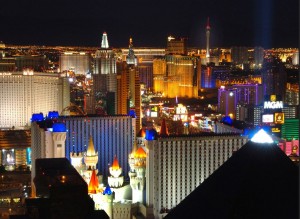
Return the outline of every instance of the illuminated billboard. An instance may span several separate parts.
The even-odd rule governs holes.
[[[262,115],[262,122],[265,123],[273,123],[274,122],[274,118],[273,114],[266,114]]]
[[[15,163],[15,154],[13,149],[7,150],[3,149],[2,152],[2,164],[3,166],[14,165]]]
[[[274,135],[280,138],[281,136],[281,132],[282,126],[280,125],[276,125],[271,127],[271,131],[273,134]]]
[[[274,115],[275,120],[275,124],[284,124],[284,113],[275,113],[275,117]]]
[[[281,101],[279,97],[276,95],[270,95],[269,97],[268,95],[266,99],[265,97],[264,105],[264,109],[282,109],[283,107],[283,101]]]
[[[157,112],[153,112],[151,111],[150,117],[158,117],[158,113]]]

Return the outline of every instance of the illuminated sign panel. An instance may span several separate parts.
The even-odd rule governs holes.
[[[265,123],[273,123],[274,121],[274,119],[273,114],[264,114],[266,115],[262,115],[262,122]]]
[[[158,117],[158,113],[156,112],[151,112],[150,116],[153,117]]]
[[[275,124],[284,124],[284,113],[275,113],[275,117],[274,115],[275,119]]]
[[[15,156],[14,149],[11,149],[7,150],[3,149],[2,152],[2,165],[5,166],[10,165],[14,165],[15,163]]]
[[[280,128],[278,127],[273,127],[275,128],[271,128],[272,133],[280,133]]]
[[[265,101],[264,104],[264,109],[282,109],[283,107],[283,102],[281,101],[274,101],[276,102],[269,101]]]
[[[264,109],[282,109],[283,107],[283,100],[282,102],[280,96],[274,95],[269,95],[271,96],[266,96],[265,99],[264,105]]]

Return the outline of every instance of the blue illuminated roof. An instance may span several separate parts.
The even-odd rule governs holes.
[[[222,118],[221,122],[225,123],[229,125],[232,125],[233,122],[231,118],[229,117],[231,116],[226,116]]]
[[[52,118],[58,118],[59,116],[59,115],[58,111],[49,111],[48,114],[48,118],[54,119]]]
[[[136,114],[134,110],[130,110],[129,112],[129,116],[134,117],[132,118],[136,118]]]
[[[54,123],[52,129],[53,127],[53,132],[66,132],[66,127],[64,123]]]
[[[109,186],[108,184],[103,192],[103,195],[111,195],[112,193],[111,188]]]
[[[34,113],[36,114],[32,114],[31,122],[32,120],[32,122],[41,121],[44,119],[43,113]]]
[[[157,139],[157,135],[158,135],[155,129],[149,129],[151,130],[146,130],[146,134],[145,139],[149,141],[150,140],[156,140]]]

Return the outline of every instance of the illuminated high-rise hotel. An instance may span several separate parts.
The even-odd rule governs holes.
[[[264,95],[271,95],[275,94],[276,95],[280,95],[283,101],[285,101],[286,92],[286,88],[287,84],[286,85],[287,77],[287,72],[286,72],[283,64],[278,58],[272,57],[273,58],[266,59],[263,65],[262,72],[262,81],[264,89]]]
[[[227,116],[228,115],[233,118],[234,116],[234,119],[237,113],[239,118],[239,120],[241,116],[238,108],[238,111],[237,109],[238,104],[240,105],[244,105],[253,106],[251,107],[256,106],[262,104],[264,97],[263,90],[263,86],[260,84],[235,84],[237,85],[233,85],[225,87],[226,86],[221,86],[218,91],[218,102],[219,112]]]
[[[117,104],[117,73],[116,56],[113,50],[109,46],[108,40],[106,31],[102,36],[101,48],[96,51],[95,56],[95,64],[93,74],[93,91],[92,95],[94,95],[96,102],[101,101],[98,96],[105,96],[107,101],[106,105],[110,107],[107,108],[107,114],[116,114]]]
[[[70,88],[69,83],[66,78],[61,78],[59,74],[51,73],[44,73],[28,71],[24,72],[0,72],[0,94],[1,99],[0,116],[0,128],[23,128],[30,125],[30,118],[33,113],[42,113],[46,114],[50,111],[61,111],[70,104]]]
[[[153,61],[153,87],[155,92],[160,92],[164,97],[173,98],[177,97],[198,98],[198,90],[200,83],[200,75],[201,63],[199,58],[194,56],[190,56],[186,55],[186,39],[182,38],[176,39],[170,36],[168,38],[167,51],[167,55],[163,58],[158,58]]]
[[[90,54],[83,52],[65,52],[60,55],[59,62],[60,72],[67,71],[73,71],[75,74],[80,75],[85,75],[90,72],[91,72],[91,58]]]
[[[156,139],[145,140],[145,145],[147,153],[146,178],[146,207],[153,209],[154,218],[163,218],[171,209],[177,205],[195,189],[231,156],[234,152],[238,150],[247,142],[247,138],[239,135],[210,135],[208,136],[164,137],[160,137]],[[146,133],[146,139],[148,138]]]
[[[95,55],[95,59],[94,74],[116,74],[116,59],[114,51],[110,48],[109,49],[108,37],[107,39],[107,34],[105,31],[102,36],[101,47],[101,48],[96,51]]]
[[[200,73],[201,66],[199,58],[190,56],[176,55],[166,55],[164,59],[158,59],[154,60],[154,92],[161,92],[165,96],[171,98],[180,97],[184,97],[193,98],[198,97],[198,93]]]
[[[129,43],[129,47],[128,54],[126,57],[126,62],[118,62],[117,67],[118,65],[117,88],[118,92],[117,99],[117,114],[129,114],[129,111],[132,110],[135,112],[136,120],[136,125],[135,123],[136,130],[140,130],[141,124],[141,93],[139,73],[137,69],[137,58],[134,53],[133,46],[133,42],[131,37]]]

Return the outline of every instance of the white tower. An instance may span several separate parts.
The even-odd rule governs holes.
[[[140,147],[136,150],[135,151],[136,145],[136,143],[132,153],[130,154],[129,159],[129,163],[131,170],[129,171],[130,183],[132,190],[132,202],[135,203],[144,203],[143,197],[143,193],[145,185],[145,179],[146,161],[146,157],[147,157],[146,153],[142,147]]]
[[[71,152],[70,154],[71,162],[72,166],[77,170],[80,175],[83,169],[83,155],[80,151],[79,153]]]
[[[108,47],[109,49],[108,37],[107,39],[107,34],[105,31],[102,36],[101,48],[107,49]]]
[[[92,136],[90,136],[89,141],[88,148],[84,156],[84,162],[87,168],[84,174],[84,178],[88,184],[90,182],[91,174],[92,174],[92,170],[96,170],[96,165],[98,161],[98,154],[95,150],[94,144],[93,141]]]
[[[206,31],[206,58],[210,58],[210,50],[209,52],[210,47],[209,43],[210,37],[210,29],[209,16],[207,20]]]
[[[111,190],[108,184],[107,186],[103,192],[103,198],[102,207],[104,211],[105,209],[105,211],[109,217],[111,219],[113,219],[113,195]]]
[[[62,158],[66,157],[65,154],[65,148],[66,132],[53,132],[52,139],[53,137],[53,147],[54,151],[53,152],[54,158]]]

